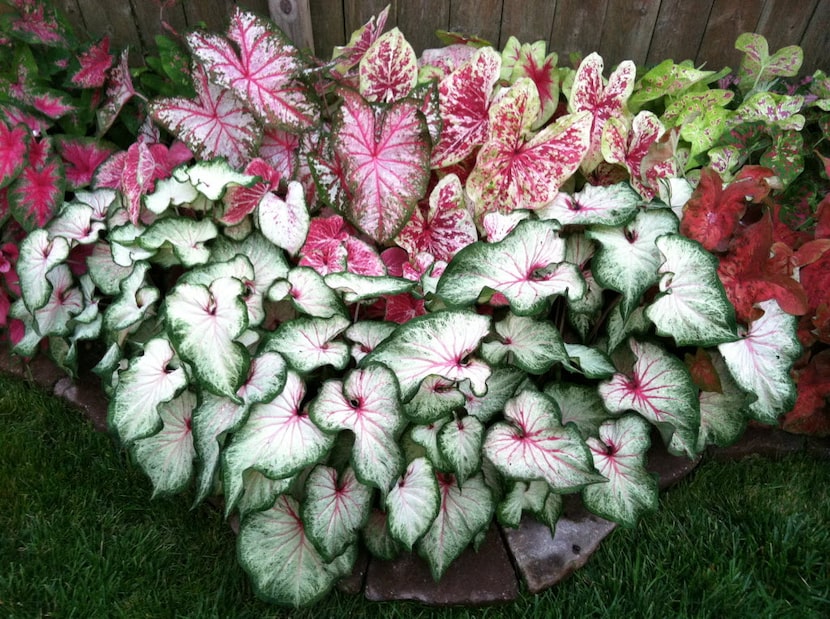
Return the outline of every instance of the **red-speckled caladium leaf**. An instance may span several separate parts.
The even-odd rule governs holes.
[[[769,52],[768,43],[765,37],[756,33],[744,33],[736,39],[735,48],[744,53],[739,69],[738,76],[740,87],[745,94],[755,89],[765,89],[771,81],[778,77],[797,75],[803,61],[803,50],[797,45],[793,45],[779,49],[774,55],[770,56]]]
[[[7,3],[17,8],[18,12],[11,21],[10,28],[18,36],[30,43],[54,46],[67,43],[67,34],[65,30],[64,23],[50,6],[34,0],[15,0]]]
[[[17,177],[24,166],[29,142],[28,137],[29,135],[25,127],[20,125],[9,128],[5,122],[0,121],[0,188],[7,186]]]
[[[136,93],[132,81],[129,65],[129,49],[124,49],[117,64],[110,70],[106,93],[106,101],[97,111],[98,135],[103,135],[109,130],[124,106]]]
[[[110,44],[109,37],[105,37],[97,43],[93,44],[80,54],[77,59],[80,65],[79,69],[71,75],[70,82],[75,86],[82,88],[100,88],[105,84],[108,72],[113,62],[113,57],[110,53]]]
[[[300,136],[278,129],[268,129],[263,132],[262,141],[257,154],[275,169],[280,178],[293,178],[299,164]]]
[[[468,178],[466,188],[474,204],[477,218],[494,211],[509,212],[515,209],[536,209],[555,199],[561,185],[578,169],[589,147],[591,115],[586,112],[564,116],[535,135],[531,134],[531,127],[539,112],[539,98],[534,85],[528,78],[522,78],[492,106],[489,113],[491,128],[488,139],[478,154],[476,166]]]
[[[760,164],[772,169],[785,188],[798,177],[804,170],[804,138],[798,131],[794,130],[780,131],[773,131],[773,144],[761,155]]]
[[[431,462],[426,457],[420,457],[411,461],[402,475],[392,487],[385,500],[385,505],[388,512],[388,525],[390,534],[409,550],[428,530],[438,515],[441,499],[438,482]]]
[[[115,151],[115,147],[98,139],[90,138],[73,138],[65,136],[55,138],[56,149],[64,163],[64,170],[67,187],[72,190],[84,187],[90,184],[95,172]]]
[[[439,83],[439,104],[440,114],[444,121],[441,137],[432,154],[432,167],[446,167],[462,161],[487,139],[489,131],[489,109],[494,86],[499,77],[501,66],[501,56],[491,48],[482,48],[468,61],[452,72]]]
[[[375,107],[355,92],[343,91],[343,104],[334,123],[333,134],[333,151],[342,162],[345,180],[353,199],[346,205],[346,214],[351,222],[379,243],[389,242],[407,221],[415,205],[425,192],[429,175],[429,140],[425,121],[416,102],[406,100],[398,102],[389,107]]]
[[[418,73],[417,59],[413,48],[398,29],[394,28],[377,39],[368,49],[359,64],[360,92],[368,101],[390,103],[407,96],[417,83]]]
[[[8,189],[8,197],[10,213],[23,228],[28,231],[45,226],[55,213],[63,201],[64,191],[63,167],[59,158],[53,155],[40,165],[25,167]]]
[[[559,100],[559,77],[557,65],[558,56],[554,51],[546,55],[546,41],[537,41],[532,44],[520,44],[515,37],[510,37],[502,55],[502,77],[513,83],[523,77],[531,79],[536,87],[541,104],[538,117],[533,124],[534,129],[541,127],[552,117],[558,106]]]
[[[127,200],[127,208],[128,218],[134,225],[138,224],[140,213],[142,196],[152,192],[154,188],[156,179],[156,161],[148,146],[141,142],[135,142],[128,148],[124,163],[121,179],[121,187]]]
[[[151,102],[149,109],[154,119],[181,140],[200,158],[225,157],[232,166],[241,167],[251,158],[257,147],[260,133],[254,118],[245,108],[240,100],[230,90],[213,85],[200,65],[195,65],[192,73],[194,87],[198,96],[194,99],[174,98],[161,99]]]
[[[274,29],[268,21],[237,8],[232,16],[226,38],[211,33],[196,31],[187,36],[187,43],[195,57],[204,65],[213,80],[219,85],[233,90],[237,97],[244,101],[258,118],[268,125],[301,131],[315,125],[319,116],[317,106],[308,98],[307,91],[294,80],[303,67],[297,50],[287,41],[282,33]],[[228,39],[237,45],[238,51],[231,44]]]
[[[219,220],[222,224],[231,225],[238,224],[248,215],[254,211],[262,199],[268,192],[278,189],[281,175],[266,161],[260,158],[255,158],[247,163],[243,173],[261,178],[258,182],[250,186],[230,186],[222,198],[226,208]]]
[[[590,134],[590,146],[581,166],[584,173],[591,173],[602,160],[601,140],[604,127],[609,118],[623,118],[626,114],[626,103],[633,90],[636,74],[636,65],[628,60],[621,62],[610,76],[606,85],[602,75],[604,66],[603,60],[595,51],[583,59],[576,72],[569,99],[569,110],[573,112],[586,111],[590,112],[593,119]]]

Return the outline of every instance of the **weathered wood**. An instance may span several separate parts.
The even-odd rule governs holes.
[[[715,0],[712,9],[696,60],[697,65],[705,62],[707,67],[714,69],[719,69],[728,66],[736,70],[739,65],[742,55],[734,46],[736,40],[741,33],[754,31],[757,25],[763,9],[763,0]]]
[[[208,30],[213,32],[222,33],[226,31],[233,6],[234,3],[230,0],[216,0],[209,3],[201,1],[192,1],[183,3],[187,24],[190,29],[203,26]]]
[[[331,57],[332,51],[336,45],[342,45],[346,43],[346,21],[343,12],[343,0],[309,0],[309,5],[311,9],[311,29],[314,36],[314,50],[318,57],[327,59]]]
[[[268,0],[270,17],[283,31],[298,48],[307,49],[314,53],[314,41],[309,0]]]
[[[771,53],[784,46],[797,44],[802,38],[817,4],[817,0],[802,0],[796,3],[789,0],[767,0],[755,30],[767,38]],[[825,29],[830,25],[825,22]]]
[[[802,74],[811,73],[817,69],[821,69],[826,72],[830,70],[830,26],[830,0],[820,0],[813,14],[802,38],[800,44],[803,49],[805,59],[802,68]]]
[[[564,65],[567,59],[562,55],[575,52],[586,55],[599,49],[604,22],[608,3],[603,0],[558,0],[551,37],[551,49],[560,53],[560,65]]]
[[[677,62],[696,59],[702,41],[713,2],[712,0],[662,0],[656,21],[646,61],[648,65],[653,66],[669,58]]]
[[[133,14],[130,2],[105,0],[98,0],[92,2],[86,0],[80,4],[83,20],[91,36],[96,38],[105,35],[109,35],[118,47],[128,46],[140,56],[142,49],[142,44]]]
[[[372,17],[378,15],[388,4],[390,7],[387,22],[387,30],[397,25],[397,3],[393,0],[344,0],[344,18],[346,37],[349,37],[352,32],[362,26]]]
[[[450,4],[450,30],[480,37],[497,46],[499,41],[500,35],[503,4],[503,0],[453,0]]]
[[[399,26],[418,55],[425,49],[439,47],[441,44],[435,34],[437,30],[448,30],[450,23],[450,4],[444,0],[423,0],[418,2],[406,1],[398,3],[398,13],[397,17]]]
[[[623,60],[631,60],[640,65],[646,62],[650,40],[658,14],[660,4],[659,0],[611,0],[608,4],[604,22],[599,50],[604,59],[607,67],[617,64]]]
[[[503,48],[510,36],[515,36],[521,43],[531,43],[541,40],[550,42],[557,2],[553,0],[527,0],[523,3],[505,2],[503,6],[501,32],[499,47]]]
[[[174,5],[164,11],[163,15],[158,4],[144,0],[132,0],[132,6],[140,41],[144,50],[151,50],[155,48],[155,36],[161,34],[167,34],[162,25],[162,17],[175,30],[181,33],[187,29],[187,24],[183,7],[179,4]]]
[[[53,5],[60,13],[66,17],[75,32],[81,36],[86,36],[87,32],[87,27],[83,19],[82,13],[77,0],[56,0]],[[89,33],[90,38],[96,39],[101,37],[95,33]],[[1,8],[8,8],[6,5]]]

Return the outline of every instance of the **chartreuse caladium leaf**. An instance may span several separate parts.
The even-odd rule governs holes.
[[[293,369],[304,374],[329,364],[340,371],[346,367],[350,358],[348,345],[344,342],[334,341],[351,323],[348,319],[338,314],[328,318],[299,318],[282,323],[265,344],[267,350],[281,352]]]
[[[385,492],[400,474],[404,466],[403,456],[396,440],[405,423],[400,407],[397,381],[389,369],[380,364],[350,371],[344,381],[330,380],[323,384],[318,395],[309,407],[309,416],[321,429],[328,432],[351,431],[355,435],[351,460],[358,477],[362,482],[379,488]]]
[[[415,318],[402,325],[362,361],[364,365],[371,362],[382,363],[392,370],[400,386],[402,399],[405,403],[414,396],[422,380],[431,375],[436,375],[452,381],[470,380],[473,392],[482,395],[486,392],[486,381],[490,374],[490,368],[484,363],[474,358],[470,358],[489,331],[490,321],[488,317],[468,311],[446,310]]]
[[[796,390],[790,372],[792,365],[801,353],[801,347],[796,336],[796,317],[783,312],[775,299],[771,299],[757,304],[764,314],[750,325],[749,330],[737,341],[720,344],[718,348],[730,372],[739,386],[758,398],[749,405],[750,416],[763,423],[774,424],[780,415],[791,409],[795,402]]]
[[[171,400],[187,386],[187,377],[175,358],[175,352],[167,338],[154,338],[144,345],[143,355],[131,360],[127,368],[119,372],[118,381],[114,394],[109,404],[108,415],[109,424],[117,433],[122,442],[129,444],[138,439],[149,436],[157,432],[162,423],[158,408],[160,404]]]
[[[492,365],[514,365],[531,374],[543,374],[556,363],[568,360],[568,354],[560,332],[549,321],[538,321],[530,317],[522,317],[509,312],[502,321],[495,322],[494,327],[498,338],[482,344],[482,357]]]
[[[502,500],[498,504],[496,513],[499,521],[502,525],[514,528],[519,528],[521,521],[522,513],[526,511],[532,514],[541,522],[547,525],[553,533],[557,521],[561,515],[563,503],[561,495],[552,492],[550,487],[544,480],[535,480],[530,482],[514,481]]]
[[[158,406],[158,412],[163,425],[159,432],[149,437],[137,440],[132,446],[132,453],[138,463],[153,483],[153,496],[165,496],[181,492],[193,477],[195,452],[193,444],[193,434],[191,430],[191,422],[193,411],[196,405],[196,395],[189,391],[184,391],[175,398]]]
[[[415,51],[400,31],[395,28],[379,37],[368,49],[359,64],[359,88],[361,95],[369,101],[390,103],[406,97],[416,85],[418,74],[418,65]]]
[[[452,474],[436,473],[441,500],[438,514],[429,529],[416,545],[418,552],[429,564],[433,578],[438,582],[449,566],[478,534],[486,529],[494,513],[494,505],[491,492],[480,473],[470,478],[461,486]]]
[[[63,166],[58,156],[48,157],[41,165],[24,167],[13,183],[8,187],[7,196],[9,207],[9,211],[17,222],[27,231],[44,227],[57,211],[63,199],[64,193],[64,185]]]
[[[292,255],[296,255],[305,242],[310,222],[310,217],[305,201],[305,191],[302,185],[296,181],[289,181],[285,200],[272,192],[266,192],[260,201],[256,213],[256,220],[260,231],[271,243],[285,250]]]
[[[331,562],[357,541],[359,530],[365,525],[371,509],[372,489],[360,483],[353,469],[347,468],[340,476],[335,468],[318,465],[310,473],[305,483],[306,495],[301,508],[301,512],[306,534],[324,559]]]
[[[498,422],[491,426],[486,435],[483,448],[484,455],[508,478],[522,480],[543,480],[558,492],[571,492],[602,479],[592,470],[588,448],[574,427],[562,427],[556,402],[543,393],[525,390],[509,400],[504,407],[505,421]]]
[[[468,382],[462,382],[459,388],[465,398],[464,406],[468,414],[473,415],[483,422],[486,423],[497,414],[501,413],[505,404],[516,392],[519,387],[527,378],[526,373],[516,367],[507,366],[493,368],[491,375],[486,380],[487,392],[483,395],[477,395],[473,393]]]
[[[57,265],[65,261],[69,254],[70,246],[69,242],[63,237],[50,238],[47,230],[43,229],[33,230],[21,243],[16,269],[19,278],[22,298],[29,312],[33,312],[46,304],[51,294],[51,285],[47,279],[46,274]]]
[[[767,39],[758,33],[744,33],[736,39],[735,48],[744,53],[738,73],[738,79],[741,90],[745,94],[757,90],[765,90],[772,81],[780,77],[796,76],[803,62],[803,50],[797,45],[788,46],[780,49],[770,57]]]
[[[570,194],[560,192],[553,201],[536,211],[540,219],[553,219],[564,225],[595,225],[618,226],[626,223],[633,218],[643,201],[639,194],[626,183],[619,183],[609,186],[598,186],[587,184],[578,193]]]
[[[404,415],[415,423],[426,424],[444,418],[455,410],[463,407],[465,403],[465,396],[458,388],[455,382],[435,375],[424,378],[413,398],[404,405]]]
[[[680,137],[689,142],[691,146],[690,153],[690,163],[695,162],[699,156],[705,153],[714,146],[728,126],[728,122],[733,112],[725,107],[734,99],[734,92],[729,90],[713,89],[702,92],[691,92],[687,93],[667,107],[661,119],[667,126],[680,127]]]
[[[284,479],[296,474],[309,465],[322,460],[334,444],[334,436],[321,431],[311,420],[302,406],[306,388],[298,374],[290,370],[286,374],[285,388],[271,401],[253,404],[243,426],[235,431],[229,444],[223,451],[222,464],[224,488],[227,504],[226,512],[230,513],[237,503],[243,488],[243,475],[247,469],[254,469],[273,479]]]
[[[628,101],[628,105],[632,112],[636,112],[638,108],[647,102],[666,97],[670,100],[675,99],[682,93],[696,84],[703,82],[707,83],[718,77],[715,71],[705,71],[697,68],[689,61],[676,64],[672,59],[667,59],[649,70],[637,81],[634,91]]]
[[[577,171],[588,148],[591,117],[587,112],[564,116],[534,135],[530,129],[539,112],[539,98],[535,87],[529,79],[522,78],[490,107],[490,130],[488,139],[479,152],[475,167],[468,178],[466,188],[475,208],[476,217],[480,218],[487,213],[496,211],[509,212],[515,209],[537,209],[553,200],[564,182]]]
[[[228,277],[217,279],[209,286],[180,283],[166,296],[167,329],[179,355],[192,366],[196,377],[204,388],[213,393],[233,398],[249,372],[249,353],[236,339],[248,328],[248,312],[243,298],[244,284],[236,278]]]
[[[599,392],[607,409],[612,413],[622,413],[629,410],[637,412],[659,428],[666,438],[673,432],[672,443],[690,455],[695,451],[700,423],[700,412],[697,390],[686,367],[681,360],[669,354],[658,345],[630,339],[629,346],[636,359],[630,374],[620,372],[599,385]]]
[[[583,438],[590,436],[596,436],[600,425],[608,418],[608,413],[598,392],[595,387],[567,382],[553,382],[544,387],[544,393],[552,398],[556,403],[560,412],[562,425],[572,424],[576,427]]]
[[[144,231],[138,239],[139,244],[142,248],[152,251],[157,251],[164,246],[170,247],[177,258],[184,267],[191,267],[207,262],[210,256],[210,251],[206,244],[217,236],[218,231],[214,223],[210,219],[198,220],[182,217],[170,217],[156,221]]]
[[[249,515],[241,524],[238,545],[239,562],[251,578],[258,596],[273,602],[297,607],[310,604],[327,593],[336,582],[350,572],[356,558],[355,546],[350,546],[345,553],[330,562],[325,561],[311,541],[300,516],[300,507],[294,499],[283,494],[269,510]]]
[[[160,297],[160,291],[148,281],[147,275],[150,267],[147,262],[142,261],[135,264],[130,274],[120,282],[118,293],[104,312],[104,328],[109,332],[114,333],[133,326],[143,320],[149,313],[154,311],[156,302]]]
[[[429,173],[429,139],[425,120],[416,102],[408,100],[399,101],[389,106],[377,106],[368,102],[355,92],[343,91],[343,104],[334,122],[333,131],[333,150],[343,166],[345,182],[352,197],[346,206],[346,215],[351,222],[379,243],[384,243],[393,239],[407,221],[417,202],[425,194]]]
[[[659,281],[658,268],[663,260],[662,256],[656,244],[656,239],[665,234],[678,232],[678,220],[670,210],[661,209],[640,211],[633,221],[622,227],[610,226],[593,226],[586,231],[587,237],[598,242],[600,246],[591,262],[592,273],[597,282],[604,288],[609,288],[622,293],[622,311],[624,316],[628,316],[640,302],[641,297],[645,291]]]
[[[643,418],[636,415],[626,415],[618,419],[606,421],[599,429],[599,438],[587,438],[596,469],[607,478],[606,482],[594,484],[583,489],[582,497],[586,507],[594,513],[632,528],[643,514],[656,510],[658,501],[657,478],[645,469],[645,455],[650,446],[649,425]]]
[[[386,496],[385,505],[388,515],[388,525],[389,533],[408,550],[426,533],[438,515],[441,502],[439,485],[432,465],[428,458],[420,457],[412,460]]]
[[[656,243],[665,260],[659,269],[660,277],[660,293],[645,311],[646,316],[656,325],[658,335],[672,336],[679,347],[691,345],[706,347],[737,340],[737,334],[734,308],[728,300],[717,273],[718,260],[695,241],[677,234],[670,234],[657,238]]]
[[[484,291],[499,292],[506,297],[513,311],[519,315],[535,314],[543,308],[552,296],[565,294],[574,300],[585,294],[585,283],[577,267],[565,261],[565,240],[558,235],[559,226],[556,222],[527,220],[519,223],[505,239],[496,243],[478,242],[461,250],[448,265],[437,285],[436,294],[451,306],[465,306],[476,302]]]
[[[438,433],[437,444],[443,459],[455,474],[459,484],[463,485],[470,476],[481,468],[481,448],[484,436],[485,428],[481,421],[474,416],[469,415],[457,418],[444,425]]]
[[[697,450],[701,452],[709,445],[727,446],[735,442],[742,434],[746,426],[748,405],[754,397],[740,388],[728,370],[722,356],[716,351],[703,351],[709,360],[717,377],[717,390],[709,390],[701,389],[699,396],[700,403],[701,421]]]

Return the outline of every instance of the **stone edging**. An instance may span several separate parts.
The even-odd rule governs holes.
[[[565,498],[564,512],[552,537],[549,528],[530,517],[524,517],[518,529],[504,528],[492,523],[478,552],[469,548],[452,564],[440,582],[435,583],[425,561],[413,554],[405,554],[393,562],[371,559],[362,552],[353,574],[339,583],[340,590],[353,594],[363,593],[371,601],[411,600],[433,605],[481,605],[508,602],[518,598],[522,580],[530,593],[538,593],[558,583],[584,564],[616,525],[587,511],[576,496],[570,495]],[[107,403],[94,376],[74,381],[43,356],[26,363],[10,355],[6,347],[0,345],[0,372],[28,380],[81,409],[98,431],[107,432]],[[830,461],[830,440],[789,434],[779,430],[750,427],[738,443],[726,448],[710,448],[704,456],[716,460],[737,460],[753,454],[774,458],[803,451]],[[659,441],[654,441],[648,457],[648,469],[658,475],[660,489],[665,490],[690,474],[698,466],[704,455],[694,460],[670,455]]]

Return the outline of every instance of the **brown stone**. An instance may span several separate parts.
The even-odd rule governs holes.
[[[48,391],[52,391],[53,387],[59,380],[65,376],[65,373],[59,369],[51,359],[42,354],[39,354],[27,362],[23,376],[33,381],[42,388]]]
[[[414,553],[405,553],[395,561],[382,561],[374,558],[370,561],[366,579],[365,598],[375,601],[412,600],[433,605],[483,605],[511,601],[518,597],[518,582],[506,549],[495,525],[491,525],[478,552],[468,547],[450,567],[438,583],[433,580],[428,564]]]
[[[351,595],[356,595],[362,593],[364,583],[368,569],[370,559],[368,551],[361,544],[358,551],[358,556],[351,574],[338,582],[337,587],[341,592]]]
[[[659,434],[652,438],[652,444],[647,456],[647,470],[657,474],[659,489],[664,490],[672,486],[690,474],[701,463],[702,455],[692,458],[685,456],[676,456],[669,453]]]
[[[788,433],[776,428],[756,427],[750,426],[736,443],[727,447],[710,447],[709,454],[714,460],[738,460],[754,454],[773,459],[777,459],[804,450],[806,437]]]

